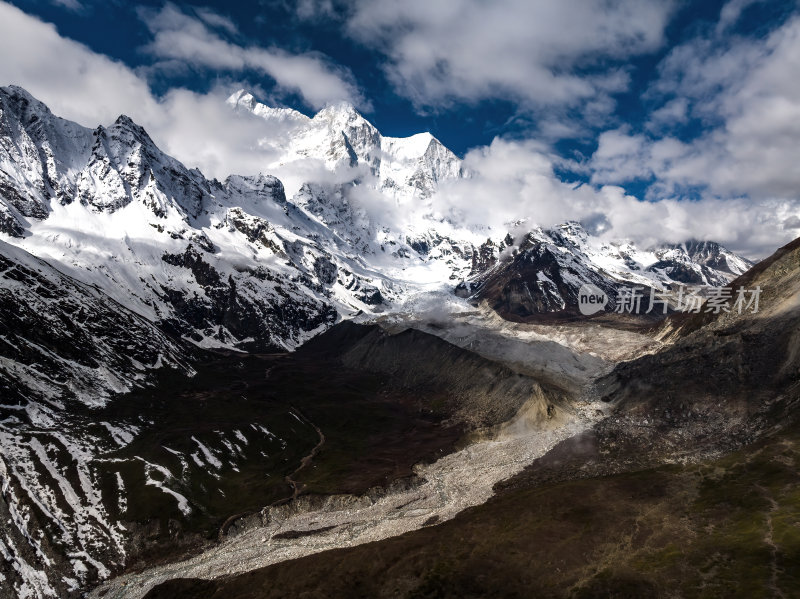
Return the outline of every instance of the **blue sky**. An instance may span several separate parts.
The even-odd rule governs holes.
[[[480,167],[495,163],[490,158],[512,147],[522,170],[509,177],[530,180],[524,164],[546,157],[547,176],[564,185],[587,187],[596,194],[620,191],[644,203],[659,203],[662,214],[678,220],[709,218],[708,232],[755,255],[800,231],[797,190],[800,186],[800,64],[800,9],[797,1],[541,0],[452,0],[448,2],[373,0],[325,0],[179,3],[72,0],[17,0],[0,8],[0,84],[20,84],[45,101],[54,111],[89,126],[110,121],[118,112],[132,113],[166,150],[216,176],[242,163],[236,148],[208,160],[178,138],[191,125],[179,123],[186,111],[202,112],[209,137],[224,135],[226,121],[210,105],[239,87],[246,87],[267,104],[289,106],[310,114],[331,101],[350,100],[386,135],[404,136],[428,129],[446,145]],[[642,215],[617,227],[647,231]],[[721,205],[730,209],[732,217],[715,224]],[[675,233],[695,234],[698,229],[678,224]],[[588,203],[585,197],[575,198],[576,207]]]
[[[297,54],[316,52],[347,70],[369,104],[359,108],[386,135],[404,136],[428,129],[461,156],[470,147],[487,144],[498,135],[525,136],[536,132],[537,115],[499,91],[495,97],[462,98],[463,102],[444,101],[439,106],[435,100],[418,105],[391,82],[383,68],[388,57],[344,31],[351,4],[265,1],[235,3],[225,2],[175,3],[187,15],[199,16],[208,9],[229,20],[236,30],[216,29],[220,36],[238,45],[275,46]],[[145,22],[145,10],[160,11],[165,2],[95,2],[84,0],[61,0],[57,1],[19,0],[12,3],[29,13],[55,24],[62,35],[81,42],[96,52],[113,57],[134,68],[147,69],[157,61],[144,49],[153,38]],[[722,0],[676,3],[666,13],[663,43],[619,58],[600,55],[596,64],[580,66],[586,76],[623,67],[631,79],[625,88],[611,94],[616,106],[608,118],[638,126],[645,120],[659,100],[643,97],[658,74],[656,69],[671,49],[715,27],[726,2]],[[228,69],[191,68],[182,73],[154,71],[148,75],[154,93],[160,95],[177,86],[207,93],[216,83],[236,80],[271,93],[265,100],[313,113],[314,109],[300,95],[273,90],[274,80],[254,70],[235,73]],[[731,39],[737,36],[765,37],[798,9],[796,1],[748,3],[726,35]],[[597,145],[593,134],[602,127],[592,126],[559,140],[558,149],[567,154],[577,151],[591,152]],[[703,124],[695,122],[681,129],[682,136],[697,136]]]
[[[536,132],[537,116],[523,105],[499,91],[495,97],[464,98],[460,101],[426,102],[420,105],[392,84],[384,68],[388,56],[348,34],[345,23],[353,5],[328,3],[269,1],[235,3],[227,2],[174,3],[188,15],[198,16],[208,9],[229,20],[236,30],[216,29],[220,36],[238,45],[275,46],[297,54],[316,52],[347,70],[369,104],[359,107],[385,135],[402,136],[428,129],[460,156],[471,147],[488,144],[497,135],[525,136]],[[82,42],[94,51],[118,59],[133,68],[149,69],[158,60],[144,49],[153,39],[143,16],[146,10],[159,11],[165,2],[118,2],[16,0],[12,3],[25,11],[55,25],[63,36]],[[656,77],[658,65],[672,48],[715,26],[725,2],[721,0],[677,3],[666,14],[663,43],[617,59],[601,55],[597,63],[582,67],[587,75],[624,67],[630,76],[630,84],[612,95],[617,106],[609,117],[638,126],[646,119],[654,103],[642,97]],[[160,95],[177,86],[205,93],[220,82],[238,81],[271,94],[266,100],[313,114],[315,108],[297,94],[274,90],[274,80],[252,69],[235,72],[227,69],[191,68],[182,73],[153,71],[147,75],[154,93]],[[795,2],[755,2],[746,7],[727,35],[764,36],[784,22],[796,7]],[[559,140],[558,149],[567,154],[577,151],[590,152],[596,145],[596,126]],[[682,133],[696,136],[697,123]]]

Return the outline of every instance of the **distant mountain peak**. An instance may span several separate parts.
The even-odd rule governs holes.
[[[342,116],[349,119],[352,118],[361,118],[366,120],[351,102],[343,100],[329,104],[317,113],[316,117],[321,117],[321,118],[333,116],[333,117]]]
[[[107,130],[113,133],[117,131],[131,134],[132,137],[139,143],[155,148],[155,144],[150,136],[145,129],[134,121],[127,115],[121,114]]]
[[[237,105],[242,105],[251,106],[257,102],[254,97],[250,92],[243,88],[241,88],[230,95],[226,101],[227,104],[236,106]]]
[[[49,108],[42,102],[36,98],[25,89],[16,85],[6,86],[0,87],[0,94],[12,99],[22,99],[38,107],[41,107],[42,111],[50,113]]]
[[[272,107],[258,101],[252,93],[244,89],[240,89],[229,96],[226,100],[226,104],[236,111],[243,111],[268,120],[272,120],[305,122],[310,120],[308,116],[294,109],[282,107]]]

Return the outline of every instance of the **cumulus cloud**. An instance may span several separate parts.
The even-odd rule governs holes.
[[[455,0],[448,2],[378,0],[357,2],[347,26],[350,35],[387,56],[387,74],[397,93],[409,97],[421,108],[439,108],[455,101],[477,101],[497,98],[516,101],[525,108],[546,107],[563,111],[578,108],[593,116],[607,116],[614,106],[610,93],[627,88],[628,80],[625,68],[592,74],[592,67],[605,60],[620,59],[656,49],[664,42],[663,32],[672,10],[673,2],[641,0],[611,0],[599,6],[594,0],[500,0],[493,2],[478,0]]]
[[[195,9],[195,13],[204,23],[212,28],[219,29],[233,35],[239,34],[238,28],[230,18],[215,12],[208,8],[201,7]]]
[[[682,201],[672,198],[651,202],[641,201],[614,185],[569,184],[559,179],[554,170],[561,162],[540,143],[497,139],[489,146],[470,151],[465,158],[465,165],[473,175],[472,179],[446,184],[431,201],[431,211],[454,222],[482,223],[496,230],[507,230],[516,220],[525,219],[527,223],[547,227],[569,220],[578,220],[595,233],[606,239],[631,239],[646,247],[663,242],[682,242],[692,238],[714,240],[750,257],[759,258],[774,250],[778,243],[790,241],[797,232],[792,229],[799,221],[792,218],[800,208],[798,201],[773,199],[754,202],[744,198],[729,199],[707,198],[697,201]],[[617,150],[638,151],[638,145],[623,137],[612,141]],[[674,150],[664,149],[666,156]]]
[[[650,113],[645,127],[650,131],[668,130],[671,128],[685,123],[688,117],[689,105],[687,98],[679,97],[668,101],[655,110]]]
[[[800,145],[800,27],[800,18],[794,17],[763,39],[736,38],[723,40],[702,37],[675,48],[660,66],[660,79],[652,86],[651,96],[674,97],[653,113],[653,121],[677,121],[692,118],[706,125],[698,138],[684,142],[668,135],[660,136],[623,128],[604,132],[599,137],[599,145],[589,165],[595,183],[623,183],[637,178],[654,180],[650,193],[651,199],[677,194],[681,188],[694,187],[709,195],[724,197],[746,196],[756,201],[775,199],[790,200],[797,198],[800,187],[800,172],[797,167],[797,149]]]
[[[51,0],[51,3],[56,6],[75,12],[80,12],[84,10],[83,4],[77,0]]]
[[[752,5],[757,4],[765,0],[732,0],[723,6],[716,29],[717,34],[723,33],[728,29],[737,23],[745,10]]]
[[[298,18],[305,20],[314,20],[322,18],[331,19],[336,19],[342,8],[336,6],[333,0],[297,0],[294,4],[295,13]]]
[[[225,102],[228,90],[224,85],[206,94],[200,94],[184,89],[173,89],[160,100],[158,113],[154,114],[146,128],[153,133],[154,141],[167,153],[178,158],[189,167],[197,167],[208,177],[214,177],[221,180],[231,174],[253,174],[265,171],[267,166],[278,159],[277,149],[267,141],[285,137],[291,127],[290,123],[269,122],[246,113],[234,113]]]
[[[333,64],[318,53],[291,54],[279,48],[266,48],[255,46],[243,46],[227,41],[217,32],[211,30],[208,26],[235,31],[235,26],[227,19],[207,10],[200,11],[199,18],[185,13],[174,5],[169,3],[159,10],[142,9],[139,13],[155,38],[144,49],[159,59],[178,62],[194,68],[203,68],[231,72],[242,72],[248,69],[262,73],[273,79],[280,88],[300,95],[310,107],[317,109],[333,102],[344,100],[363,107],[368,106],[348,70]]]
[[[158,108],[146,82],[139,78],[124,64],[93,52],[83,45],[60,36],[53,25],[45,23],[8,4],[0,2],[0,56],[9,58],[0,61],[0,80],[4,84],[18,84],[43,101],[57,114],[89,126],[112,121],[121,113],[144,116]]]

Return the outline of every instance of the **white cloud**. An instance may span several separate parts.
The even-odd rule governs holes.
[[[147,84],[123,64],[93,52],[83,45],[60,36],[54,27],[26,14],[14,6],[0,2],[0,57],[0,80],[5,84],[18,84],[43,101],[57,114],[92,127],[101,122],[111,122],[121,113],[135,114],[140,118],[158,109]]]
[[[800,197],[800,172],[797,159],[800,139],[800,18],[795,17],[763,39],[735,38],[721,42],[706,38],[699,38],[674,49],[662,64],[660,79],[653,87],[652,95],[678,96],[653,113],[653,119],[693,117],[707,126],[697,139],[683,143],[669,137],[656,137],[623,129],[605,132],[599,138],[599,146],[590,163],[594,181],[600,183],[621,183],[636,178],[655,177],[654,193],[669,195],[679,188],[688,186],[704,188],[709,195],[724,197],[747,196],[754,200],[794,200]]]
[[[587,75],[585,70],[608,58],[623,60],[630,56],[657,49],[663,42],[663,32],[672,9],[673,2],[638,0],[611,0],[599,4],[593,0],[500,0],[493,2],[478,0],[454,0],[447,2],[378,0],[357,2],[347,27],[350,35],[388,56],[387,74],[397,93],[408,97],[422,108],[439,108],[455,101],[477,101],[488,99],[512,100],[529,109],[547,107],[549,111],[581,108],[594,117],[607,116],[614,106],[609,93],[628,87],[627,73],[623,68],[597,76]]]
[[[722,7],[716,30],[717,35],[723,33],[738,22],[743,12],[750,6],[765,1],[763,0],[731,0]]]
[[[310,107],[317,109],[333,102],[344,100],[363,107],[369,107],[353,81],[352,75],[345,69],[332,64],[318,53],[290,54],[278,48],[264,48],[256,46],[241,46],[228,41],[209,29],[208,23],[227,26],[230,21],[207,10],[200,13],[202,18],[196,18],[183,12],[173,4],[166,4],[160,11],[142,10],[140,14],[154,36],[153,41],[145,49],[159,59],[179,62],[194,68],[203,68],[231,72],[241,72],[248,69],[260,72],[275,80],[276,84],[287,92],[298,93]]]
[[[656,131],[660,129],[668,129],[673,126],[685,123],[687,119],[689,110],[689,101],[684,96],[670,100],[657,109],[650,113],[646,128],[652,131]]]
[[[79,0],[50,0],[53,5],[61,7],[74,12],[79,12],[85,9]]]
[[[208,8],[196,8],[195,12],[202,21],[208,26],[222,30],[232,35],[236,35],[240,32],[237,27],[230,18],[215,12]]]
[[[313,20],[323,18],[331,19],[336,18],[337,12],[337,8],[334,4],[333,0],[298,0],[294,3],[295,13],[300,19],[307,20]]]
[[[287,124],[271,123],[251,115],[235,113],[225,103],[227,89],[222,87],[202,95],[185,89],[173,89],[161,100],[158,112],[146,128],[163,151],[178,158],[189,167],[197,167],[208,177],[215,177],[221,180],[231,174],[252,174],[264,171],[266,166],[278,159],[273,147],[258,140],[281,138],[286,134]]]
[[[609,239],[631,238],[646,247],[661,242],[681,242],[692,238],[715,240],[750,257],[759,258],[773,251],[779,244],[790,241],[798,232],[792,229],[800,220],[792,218],[800,213],[800,202],[774,199],[755,202],[741,198],[725,200],[711,197],[697,201],[681,201],[669,198],[654,202],[640,201],[615,185],[572,185],[560,180],[554,171],[559,162],[541,143],[496,139],[490,146],[470,151],[465,158],[465,165],[474,175],[471,180],[457,181],[443,187],[431,201],[431,210],[456,222],[482,223],[502,231],[514,220],[524,218],[529,222],[547,227],[569,220],[603,224],[602,236]],[[606,138],[603,143],[616,152],[632,156],[635,161],[643,145],[639,138],[618,133]],[[665,163],[679,150],[667,142],[653,150],[654,160]]]

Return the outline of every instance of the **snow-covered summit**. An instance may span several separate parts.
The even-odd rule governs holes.
[[[252,94],[244,89],[240,89],[226,99],[226,104],[235,110],[244,110],[266,119],[273,119],[295,121],[300,123],[304,123],[310,120],[307,116],[295,110],[288,108],[274,108],[258,102]]]
[[[403,138],[386,137],[349,102],[340,102],[326,107],[310,118],[288,109],[269,107],[256,101],[252,94],[240,89],[227,100],[228,104],[238,110],[246,110],[267,121],[284,122],[290,118],[296,126],[286,131],[282,139],[270,139],[269,143],[282,150],[280,158],[264,168],[269,168],[309,159],[319,160],[332,171],[342,167],[361,168],[374,178],[373,186],[392,197],[399,199],[430,196],[440,181],[459,178],[464,175],[460,159],[431,134],[426,132]]]

